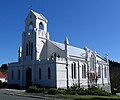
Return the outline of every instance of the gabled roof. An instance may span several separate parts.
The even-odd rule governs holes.
[[[51,42],[56,46],[62,50],[65,50],[65,45],[61,43],[53,41],[49,41]]]
[[[85,50],[83,49],[72,46],[68,45],[69,53],[69,55],[73,56],[82,57],[85,52]],[[65,50],[65,44],[60,43],[53,41],[49,41],[51,42],[55,45],[62,50]]]
[[[43,20],[47,23],[48,21],[47,20],[43,15],[33,11],[34,10],[29,11],[32,12],[36,17],[37,18]]]
[[[68,46],[69,50],[69,55],[80,57],[83,57],[85,55],[86,51],[83,49],[72,46]]]
[[[8,73],[7,73],[4,75],[5,79],[8,79]]]

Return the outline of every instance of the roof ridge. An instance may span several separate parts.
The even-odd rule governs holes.
[[[45,21],[46,22],[48,22],[46,18],[40,13],[36,12],[32,10],[30,10],[35,16]]]

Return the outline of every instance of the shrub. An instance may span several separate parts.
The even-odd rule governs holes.
[[[57,89],[50,88],[48,91],[48,94],[52,94],[53,95],[57,94]]]
[[[78,95],[84,95],[85,94],[85,90],[81,88],[80,88],[76,90]]]
[[[58,94],[63,94],[68,95],[66,94],[73,95],[77,95],[75,94],[82,95],[96,95],[105,96],[109,96],[112,94],[103,90],[101,90],[95,87],[93,87],[83,90],[85,89],[74,87],[72,87],[68,89],[56,89],[52,88],[48,89],[50,88],[44,89],[46,88],[39,88],[38,86],[32,85],[34,86],[29,86],[29,87],[26,92],[33,93],[45,93],[54,95],[60,93]]]
[[[31,93],[37,93],[38,91],[38,90],[37,86],[33,85],[32,86],[28,86],[30,87],[26,90],[26,92]]]
[[[71,88],[64,90],[63,94],[66,94],[64,95],[68,94],[73,95],[77,94],[77,91],[76,90],[72,90]]]
[[[112,94],[104,90],[99,90],[101,89],[94,87],[90,87],[92,88],[88,88],[88,91],[87,89],[85,94],[88,95],[95,95],[106,96],[110,96]]]
[[[64,94],[65,89],[58,88],[57,91],[58,94]]]
[[[44,88],[38,88],[37,94],[38,93],[45,93],[46,91],[46,89]]]
[[[77,90],[78,88],[77,84],[75,84],[68,89],[71,89],[73,91]]]

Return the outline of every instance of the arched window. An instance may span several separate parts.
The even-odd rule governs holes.
[[[76,63],[75,62],[71,64],[71,73],[72,79],[76,79]]]
[[[48,70],[48,79],[51,79],[51,71],[49,67]]]
[[[33,23],[31,21],[29,25],[29,30],[33,30]]]
[[[31,43],[31,60],[33,57],[33,43]]]
[[[26,56],[28,56],[28,44],[26,42]]]
[[[30,40],[29,42],[29,57],[30,55]]]
[[[44,27],[42,22],[40,22],[39,27],[39,29],[44,30]]]
[[[18,70],[18,80],[20,80],[20,70]]]
[[[12,69],[12,80],[14,80],[14,71]]]
[[[107,78],[107,68],[105,66],[104,71],[104,78]]]
[[[59,53],[57,57],[60,58],[60,57]]]
[[[101,78],[101,67],[99,65],[98,70],[98,77]]]
[[[39,80],[41,80],[41,68],[39,68]]]
[[[82,66],[82,78],[86,78],[86,65],[84,63]]]
[[[76,80],[76,63],[74,63],[74,77]]]
[[[56,53],[54,53],[54,57],[56,57]]]
[[[71,74],[73,80],[73,62],[71,65]]]
[[[60,58],[60,55],[58,53],[54,52],[51,54],[51,58],[56,58],[56,57]]]

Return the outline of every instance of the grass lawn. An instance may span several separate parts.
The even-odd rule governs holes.
[[[79,99],[77,98],[86,99],[116,99],[114,100],[119,99],[120,100],[120,96],[113,96],[115,95],[111,96],[104,96],[90,95],[68,95],[58,94],[58,96],[70,98],[74,98]]]

